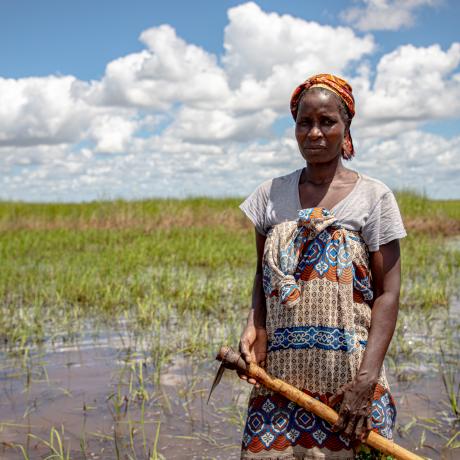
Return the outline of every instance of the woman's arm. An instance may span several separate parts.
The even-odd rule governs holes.
[[[370,254],[370,262],[375,300],[372,308],[370,329],[366,348],[358,374],[353,381],[343,386],[330,400],[330,404],[334,405],[342,400],[338,420],[333,429],[338,431],[343,430],[345,435],[363,438],[371,428],[371,407],[373,395],[380,373],[384,358],[395,329],[399,304],[400,282],[400,255],[399,240],[395,240],[380,247],[379,250]]]
[[[239,348],[242,355],[247,363],[254,362],[261,366],[265,365],[267,346],[266,321],[266,310],[265,295],[263,289],[263,278],[262,263],[264,248],[266,237],[255,230],[257,257],[256,271],[254,279],[252,294],[252,307],[249,313],[246,326],[241,336]],[[248,379],[249,383],[256,383],[254,379]],[[246,376],[240,375],[241,378],[247,380]]]

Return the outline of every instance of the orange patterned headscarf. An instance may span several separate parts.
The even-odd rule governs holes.
[[[290,107],[293,118],[296,120],[300,99],[303,92],[313,87],[321,87],[331,91],[343,100],[352,118],[355,113],[355,103],[351,85],[343,79],[331,74],[318,74],[311,77],[297,87],[291,96]],[[346,159],[351,159],[354,155],[354,149],[352,139],[349,130],[348,130],[344,140],[342,156]]]

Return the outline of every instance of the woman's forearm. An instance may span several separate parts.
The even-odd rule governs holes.
[[[254,325],[257,328],[266,328],[266,308],[265,295],[263,289],[263,274],[258,272],[255,274],[252,293],[252,307],[249,313],[248,320],[248,324]]]
[[[357,377],[369,381],[377,381],[388,348],[395,329],[399,304],[399,296],[390,292],[386,292],[377,297],[372,308],[371,323],[366,349]]]
[[[398,239],[379,247],[379,251],[370,254],[370,261],[375,299],[372,309],[370,329],[365,353],[358,374],[359,379],[370,382],[377,381],[389,345],[395,329],[399,305],[399,298],[401,279],[400,251]]]
[[[260,366],[264,366],[266,362],[267,348],[266,315],[266,306],[262,283],[262,277],[258,271],[255,276],[253,285],[252,300],[252,306],[248,315],[247,324],[242,333],[239,346],[240,351],[243,358],[247,363],[254,362]],[[253,384],[257,384],[255,379],[240,375],[241,378]]]

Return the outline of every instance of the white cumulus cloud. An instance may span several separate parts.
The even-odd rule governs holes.
[[[87,105],[73,94],[73,86],[76,81],[75,77],[69,76],[64,77],[50,76],[49,77],[35,78],[9,79],[0,78],[0,93],[1,97],[0,112],[0,145],[29,145],[52,144],[78,141],[89,124],[91,119]]]
[[[453,118],[457,117],[460,112],[460,43],[453,43],[448,50],[443,51],[438,44],[427,47],[416,47],[412,45],[404,45],[385,55],[381,58],[377,66],[375,79],[373,84],[367,76],[357,78],[354,83],[358,108],[357,123],[363,135],[375,135],[380,136],[393,135],[431,120]]]
[[[89,136],[96,143],[95,150],[97,152],[108,153],[123,153],[126,149],[132,137],[138,126],[135,120],[128,119],[122,116],[105,114],[94,117],[91,126]]]
[[[440,4],[441,0],[361,0],[362,6],[348,8],[341,13],[341,18],[347,23],[359,30],[365,31],[378,30],[397,30],[403,27],[411,27],[415,22],[415,18],[416,10],[424,6],[436,6]]]
[[[231,112],[217,109],[213,110],[202,110],[186,107],[177,113],[174,121],[167,131],[170,136],[192,142],[213,143],[217,143],[221,141],[250,141],[260,137],[265,138],[270,136],[270,128],[277,117],[275,112],[270,109],[265,109],[249,114],[245,114],[237,116]]]
[[[276,110],[284,112],[288,106],[289,97],[294,87],[310,75],[317,73],[345,74],[351,65],[373,51],[375,44],[372,36],[359,37],[349,27],[333,27],[287,15],[280,15],[276,13],[265,13],[256,3],[250,2],[228,10],[229,23],[225,29],[224,44],[225,51],[222,61],[234,91],[234,105],[246,109],[258,107],[262,104]]]
[[[437,43],[423,48],[405,44],[382,56],[373,67],[367,59],[379,49],[372,35],[358,35],[349,27],[335,27],[276,13],[266,12],[251,1],[229,9],[222,56],[217,56],[182,39],[170,25],[149,28],[139,35],[145,49],[110,61],[101,80],[82,81],[71,75],[12,79],[0,78],[0,197],[35,200],[71,200],[118,197],[181,196],[201,194],[224,195],[247,194],[263,180],[302,166],[292,126],[281,136],[276,136],[289,116],[289,98],[295,86],[313,73],[330,72],[344,76],[352,83],[357,104],[357,114],[351,126],[358,154],[352,165],[387,182],[396,188],[410,185],[426,189],[432,196],[451,196],[460,192],[454,178],[460,154],[460,137],[447,138],[422,131],[425,123],[440,120],[455,120],[460,114],[460,43],[453,43],[444,50]],[[379,4],[381,8],[391,3],[383,0]]]
[[[225,73],[222,68],[218,66],[216,57],[197,46],[187,43],[176,35],[175,31],[169,24],[145,30],[140,36],[140,40],[147,46],[145,50],[122,57],[109,63],[104,76],[100,82],[95,82],[88,88],[86,97],[95,104],[141,107],[165,111],[177,102],[184,103],[199,107],[212,107],[219,99],[228,97],[229,90]]]
[[[359,154],[354,163],[358,169],[384,181],[396,189],[408,188],[427,192],[432,197],[452,197],[452,192],[456,190],[458,195],[458,177],[460,173],[460,135],[449,139],[438,135],[418,130],[411,130],[389,139],[384,139],[379,141],[371,140],[365,141],[360,144]]]
[[[375,45],[372,36],[358,37],[350,28],[329,26],[291,16],[264,12],[257,4],[250,2],[228,10],[229,23],[225,30],[224,47],[226,51],[223,60],[226,70],[233,80],[238,82],[248,76],[260,81],[271,77],[277,67],[286,66],[293,69],[299,61],[304,72],[293,76],[295,82],[308,74],[322,72],[341,73],[353,61],[358,60],[373,50]]]

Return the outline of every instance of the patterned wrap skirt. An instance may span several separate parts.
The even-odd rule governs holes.
[[[284,222],[273,227],[267,236],[263,260],[263,279],[267,310],[266,324],[268,339],[266,370],[270,375],[277,377],[328,404],[329,398],[343,385],[353,380],[357,373],[366,347],[370,325],[373,294],[371,287],[368,250],[360,234],[343,228],[330,211],[324,208],[308,208],[300,211],[297,221]],[[241,459],[335,459],[378,458],[377,453],[357,454],[359,443],[354,443],[339,433],[332,432],[330,424],[285,398],[261,387],[252,389],[242,443]],[[391,440],[396,411],[382,366],[372,405],[372,429]]]

